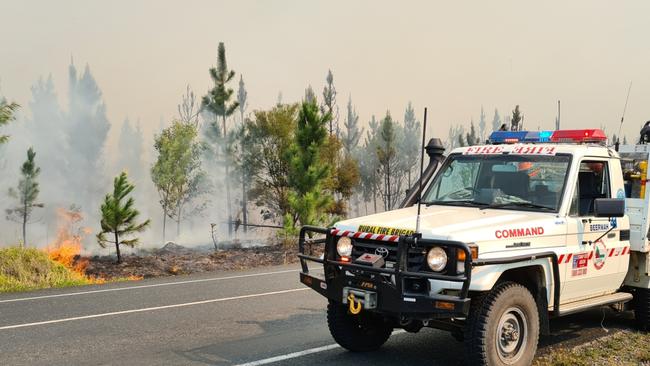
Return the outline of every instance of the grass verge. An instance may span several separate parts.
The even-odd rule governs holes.
[[[10,292],[31,290],[56,287],[56,288],[83,285],[93,283],[93,281],[82,274],[73,271],[67,268],[62,264],[52,260],[48,256],[44,251],[32,248],[23,248],[12,247],[0,249],[0,292]]]
[[[616,333],[570,349],[556,349],[549,354],[536,360],[533,364],[536,366],[581,366],[604,365],[615,365],[619,366],[628,365],[646,365],[650,366],[650,334],[647,334],[629,331],[621,331]]]

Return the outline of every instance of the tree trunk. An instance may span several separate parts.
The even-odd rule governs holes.
[[[121,257],[119,239],[118,233],[116,230],[114,233],[116,250],[117,260],[117,262],[115,263],[120,264],[121,262]]]
[[[247,231],[248,218],[247,211],[247,195],[246,182],[245,180],[246,178],[244,174],[242,174],[242,209],[243,223],[244,225],[243,230],[245,234]]]
[[[247,223],[248,225],[247,217],[248,219],[247,210],[247,197],[246,180],[247,178],[243,164],[242,165],[242,172],[241,176],[242,184],[242,209],[243,225],[244,223],[243,230],[245,234],[247,231]],[[242,111],[241,115],[242,121],[242,126],[244,119]],[[242,142],[241,147],[242,154],[244,148],[243,144]]]
[[[27,204],[24,205],[22,228],[23,240],[21,247],[22,248],[27,246],[26,238],[26,234],[27,214]]]
[[[182,210],[182,206],[179,202],[178,206],[177,219],[177,240],[180,235],[180,226]]]
[[[165,243],[166,231],[166,225],[167,211],[165,207],[163,210],[163,237],[162,244],[163,246],[167,243]]]
[[[231,199],[229,175],[229,160],[227,156],[228,152],[226,148],[226,144],[224,143],[225,168],[226,197],[227,203],[228,225],[229,237],[232,236],[232,229],[233,231],[232,222],[232,212],[230,203]],[[224,142],[228,141],[227,140],[226,121],[226,117],[224,112],[222,124],[224,136]]]

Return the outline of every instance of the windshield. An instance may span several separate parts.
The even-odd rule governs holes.
[[[454,154],[449,157],[423,196],[423,203],[431,205],[452,205],[473,206],[485,208],[512,209],[551,212],[558,212],[570,160],[570,156],[566,155],[549,156],[529,155],[466,155]]]

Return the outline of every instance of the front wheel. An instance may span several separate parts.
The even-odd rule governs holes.
[[[498,285],[490,292],[482,296],[478,296],[472,299],[471,311],[467,321],[464,338],[467,361],[468,365],[487,365],[491,366],[520,365],[530,365],[536,352],[539,336],[539,315],[535,301],[529,290],[520,284],[510,282],[506,282]]]
[[[387,323],[383,317],[379,315],[364,311],[357,315],[349,314],[346,306],[330,301],[327,310],[327,316],[328,326],[331,334],[337,343],[344,348],[354,352],[363,352],[375,350],[379,348],[387,341],[391,334],[393,329],[391,325]]]

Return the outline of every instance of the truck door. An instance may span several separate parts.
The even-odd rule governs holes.
[[[561,301],[563,303],[611,293],[620,287],[626,273],[621,270],[620,261],[629,259],[624,253],[627,249],[627,242],[619,241],[619,229],[616,228],[598,240],[610,228],[611,222],[606,218],[595,218],[594,213],[594,201],[598,198],[610,198],[612,187],[612,170],[607,160],[589,159],[580,162],[577,181],[573,189],[572,201],[567,219],[567,254],[559,258],[561,269],[565,269],[566,279]]]

